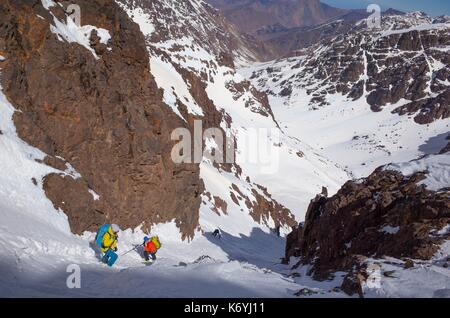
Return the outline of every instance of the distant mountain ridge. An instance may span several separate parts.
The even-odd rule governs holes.
[[[364,9],[342,9],[333,7],[316,0],[205,0],[217,9],[243,34],[249,39],[253,37],[263,45],[263,49],[259,55],[265,60],[288,56],[294,51],[308,47],[326,38],[344,33],[351,29],[355,22],[366,18],[371,14]],[[383,12],[383,15],[403,15],[403,12],[391,8]]]
[[[269,26],[280,25],[286,28],[302,27],[316,25],[324,22],[330,19],[347,13],[350,10],[335,8],[320,2],[319,0],[217,0],[206,0],[212,5],[218,9],[234,24],[244,33],[256,35],[258,31]]]
[[[266,29],[258,31],[258,39],[268,47],[278,57],[285,57],[294,54],[295,56],[295,51],[309,47],[325,39],[333,37],[340,34],[344,34],[352,29],[356,22],[365,19],[371,14],[362,9],[353,9],[341,16],[336,17],[321,24],[307,27],[278,29],[276,30]],[[403,15],[406,13],[393,9],[388,9],[382,13],[382,16]]]

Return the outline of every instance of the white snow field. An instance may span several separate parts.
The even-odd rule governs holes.
[[[413,160],[409,162],[393,164],[386,166],[386,169],[391,170],[400,171],[404,176],[409,176],[417,172],[427,171],[426,178],[417,184],[421,185],[425,185],[427,189],[434,191],[438,191],[444,188],[448,188],[450,185],[450,153],[446,153],[439,155],[427,155],[422,158],[417,160]]]

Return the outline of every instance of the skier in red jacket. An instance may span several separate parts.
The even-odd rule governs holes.
[[[160,249],[161,245],[161,244],[158,237],[156,236],[150,237],[152,238],[145,237],[143,247],[144,245],[144,253],[143,251],[144,257],[146,262],[150,262],[150,256],[154,262],[156,259],[156,254],[159,249]]]

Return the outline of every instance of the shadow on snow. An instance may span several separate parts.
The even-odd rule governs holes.
[[[285,251],[285,239],[272,234],[267,233],[258,228],[253,228],[249,236],[240,234],[240,237],[233,236],[223,231],[221,233],[221,238],[214,237],[212,233],[206,233],[205,236],[209,241],[219,247],[229,256],[230,260],[235,260],[241,262],[245,262],[256,266],[259,268],[271,268],[275,265],[280,263]]]

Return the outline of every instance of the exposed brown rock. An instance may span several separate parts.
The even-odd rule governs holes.
[[[213,198],[214,200],[215,206],[215,210],[220,216],[220,210],[223,214],[227,214],[227,210],[228,206],[226,202],[227,201],[225,201],[219,197],[218,196],[214,196]]]
[[[241,206],[245,205],[250,212],[250,216],[257,222],[262,224],[267,223],[270,217],[274,222],[276,227],[286,225],[293,228],[298,224],[295,219],[290,210],[286,208],[275,200],[272,197],[268,192],[267,189],[259,185],[256,185],[257,191],[254,187],[251,191],[254,198],[255,199],[247,197],[236,184],[233,184],[229,195],[235,204]]]
[[[444,119],[450,117],[450,88],[447,89],[437,96],[437,97],[419,100],[407,104],[394,110],[393,112],[402,115],[406,114],[411,115],[417,114],[414,118],[415,121],[420,124],[429,124],[438,119]]]
[[[318,292],[312,290],[307,288],[303,288],[298,291],[299,292],[294,293],[295,296],[304,297],[310,296],[316,294],[318,294]]]
[[[220,216],[222,214],[228,215],[227,214],[228,210],[228,206],[227,202],[221,199],[220,197],[216,196],[212,196],[210,192],[205,192],[204,194],[208,199],[209,201],[213,203],[214,206],[213,206],[212,210]]]
[[[15,114],[14,119],[19,136],[27,142],[47,153],[55,165],[62,169],[62,163],[53,161],[56,156],[62,157],[82,175],[81,180],[55,174],[45,178],[45,191],[53,203],[68,215],[72,230],[77,233],[87,230],[96,230],[100,224],[107,221],[117,223],[123,227],[135,227],[143,223],[148,226],[155,222],[163,222],[175,219],[185,238],[191,236],[198,224],[198,211],[203,185],[199,178],[199,167],[195,165],[175,165],[169,156],[173,143],[170,139],[172,129],[187,126],[162,101],[162,97],[150,73],[148,56],[144,39],[138,28],[114,2],[105,0],[76,0],[83,12],[82,23],[107,29],[112,37],[107,50],[99,41],[97,33],[91,33],[91,45],[100,58],[96,60],[91,52],[77,44],[60,41],[49,29],[53,19],[39,2],[5,0],[0,5],[0,53],[8,58],[2,65],[2,85],[10,102],[22,112]],[[60,19],[66,19],[62,7],[56,6],[50,9]],[[94,201],[88,189],[94,190],[100,197],[99,201]]]
[[[83,179],[75,179],[70,176],[63,176],[56,174],[49,174],[44,179],[44,189],[47,196],[54,204],[56,209],[60,209],[68,214],[70,218],[71,229],[77,233],[81,233],[86,230],[96,228],[105,221],[107,212],[103,210],[103,208],[100,202],[96,202],[88,191],[88,186]],[[125,223],[125,215],[121,215],[121,224]]]
[[[361,298],[365,297],[364,296],[362,285],[366,278],[361,272],[352,272],[347,275],[344,278],[343,282],[341,286],[341,290],[345,292],[347,294],[351,296],[355,294],[356,294]]]
[[[301,257],[301,264],[312,264],[312,274],[317,278],[326,278],[331,273],[339,270],[350,271],[356,265],[361,266],[361,257],[376,257],[389,256],[397,258],[430,259],[436,252],[442,241],[450,238],[450,234],[442,236],[429,235],[434,230],[441,229],[450,222],[450,203],[448,191],[434,192],[416,184],[423,179],[423,174],[419,173],[407,178],[400,173],[380,168],[362,182],[349,181],[331,198],[319,195],[312,201],[307,211],[305,223],[288,236],[286,251],[286,257],[295,256]]]
[[[52,156],[48,156],[48,155],[44,158],[43,163],[45,164],[59,170],[64,171],[68,168],[67,165],[67,164],[63,159]]]

